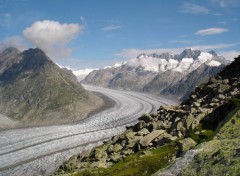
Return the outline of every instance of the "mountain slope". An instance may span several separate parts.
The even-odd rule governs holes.
[[[100,86],[112,88],[117,89],[133,90],[137,91],[141,91],[143,86],[145,85],[156,76],[156,72],[147,71],[143,70],[143,67],[139,66],[138,67],[134,67],[126,65],[121,65],[123,66],[107,68],[102,70],[96,70],[90,73],[82,82],[82,83],[86,84],[90,84]]]
[[[21,52],[14,48],[9,48],[0,54],[0,113],[5,115],[14,120],[19,122],[23,125],[34,124],[32,125],[45,124],[60,123],[74,121],[84,117],[96,107],[100,106],[103,103],[101,99],[88,92],[81,86],[72,72],[65,69],[61,69],[47,57],[43,51],[39,49],[31,49]]]
[[[171,95],[179,98],[186,97],[193,89],[197,85],[205,81],[210,76],[219,72],[223,66],[227,65],[229,63],[224,58],[218,55],[214,51],[206,52],[190,49],[186,49],[180,54],[164,53],[159,55],[157,54],[153,54],[147,55],[143,53],[138,56],[127,61],[117,66],[112,67],[91,72],[82,82],[85,84],[89,84],[94,85],[112,88],[142,91],[156,94]]]
[[[212,67],[205,64],[201,64],[197,69],[191,72],[176,83],[173,84],[169,87],[164,88],[161,92],[161,94],[166,95],[174,95],[179,96],[183,95],[183,99],[186,99],[194,88],[198,85],[205,81],[210,77],[217,74],[218,73],[224,68],[224,65],[221,65],[217,67]]]

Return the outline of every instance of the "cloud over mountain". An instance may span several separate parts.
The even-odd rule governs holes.
[[[53,57],[58,58],[66,57],[70,55],[71,51],[71,50],[67,45],[70,41],[74,39],[83,29],[85,27],[78,25],[80,24],[72,24],[74,23],[68,24],[66,23],[62,24],[57,21],[45,20],[41,21],[38,21],[33,23],[30,27],[26,28],[23,32],[24,37],[29,41],[36,47],[40,48],[46,52],[48,54]]]

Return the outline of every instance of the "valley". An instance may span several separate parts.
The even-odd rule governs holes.
[[[110,98],[115,102],[114,106],[88,118],[80,121],[79,123],[63,125],[55,125],[38,127],[24,128],[5,130],[0,132],[0,175],[32,175],[36,174],[41,175],[46,175],[52,172],[66,160],[68,160],[71,156],[100,144],[103,140],[107,139],[124,131],[126,126],[136,123],[139,116],[145,113],[150,113],[156,111],[160,105],[172,104],[176,104],[176,102],[159,97],[154,97],[147,94],[125,91],[115,90],[97,87],[88,86],[84,86],[84,88],[91,91],[98,92]]]

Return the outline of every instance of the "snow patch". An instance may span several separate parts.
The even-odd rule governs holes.
[[[73,73],[78,79],[80,81],[84,79],[85,79],[85,78],[88,74],[94,70],[99,70],[97,69],[90,69],[86,68],[88,69],[78,70],[72,70]]]
[[[189,68],[190,70],[190,67],[194,61],[193,58],[183,58],[182,60],[174,70],[175,71],[181,72],[188,71]]]
[[[199,61],[202,63],[204,63],[212,58],[213,55],[209,53],[203,52],[201,52],[200,56],[198,56]]]
[[[212,60],[212,62],[211,60],[208,64],[207,62],[207,65],[215,67],[220,66],[222,64],[220,62]]]

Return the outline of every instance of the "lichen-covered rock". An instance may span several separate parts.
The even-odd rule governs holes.
[[[150,133],[148,129],[145,128],[141,129],[138,133],[137,131],[137,135],[142,136],[146,135]]]
[[[114,153],[110,155],[110,158],[112,162],[116,162],[120,160],[122,157],[120,154],[121,153]]]
[[[99,161],[103,158],[107,158],[108,156],[106,150],[107,152],[108,145],[102,145],[98,147],[93,150],[90,155],[92,156],[90,157],[96,159],[94,160],[99,160]]]
[[[119,144],[114,144],[116,145],[110,145],[107,150],[108,153],[113,153],[121,151],[123,147]]]
[[[180,153],[183,153],[189,150],[197,145],[197,143],[191,138],[186,138],[181,140],[178,142],[179,150],[180,148]]]

